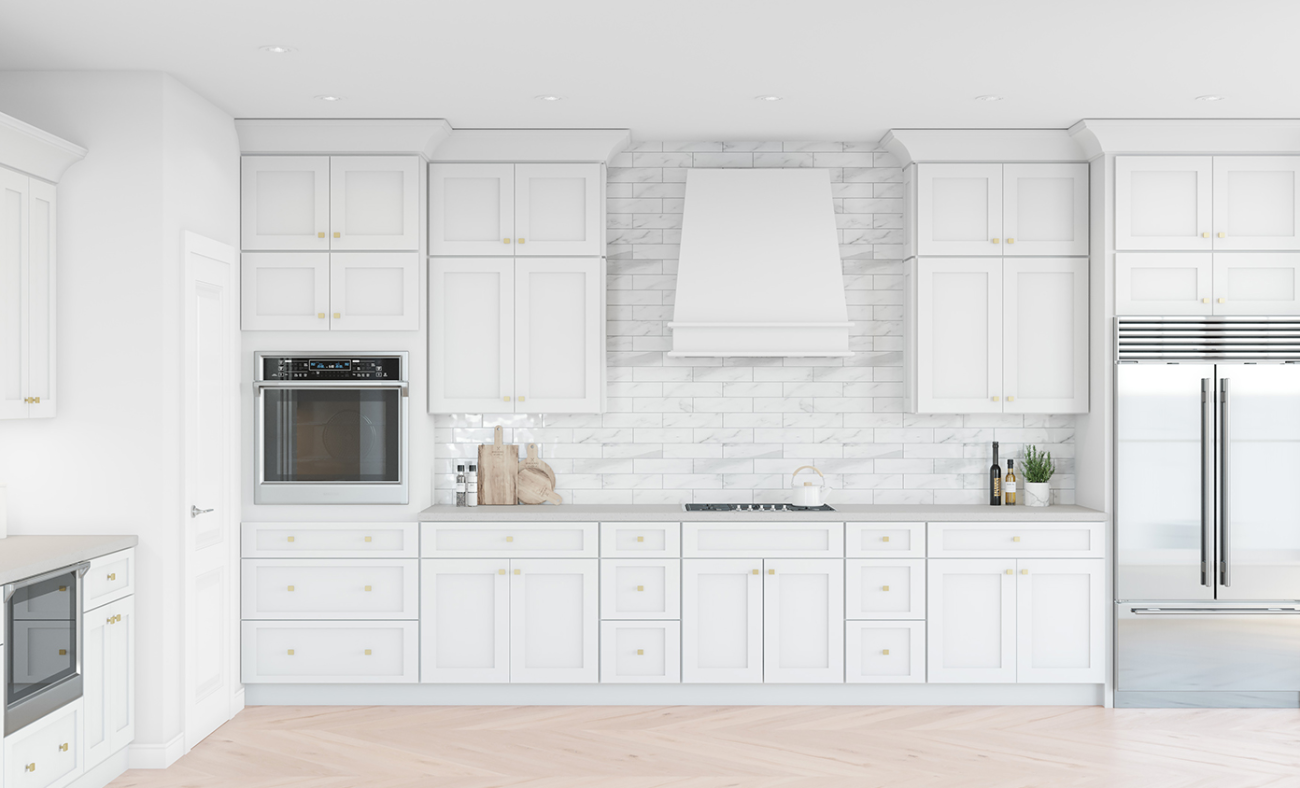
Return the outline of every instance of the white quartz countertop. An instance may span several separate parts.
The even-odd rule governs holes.
[[[459,507],[440,504],[421,511],[419,520],[425,522],[521,522],[631,521],[786,522],[835,521],[846,522],[897,521],[922,522],[956,521],[981,522],[1060,522],[1106,521],[1106,513],[1076,505],[1059,505],[1043,507],[969,505],[850,505],[834,506],[835,512],[687,512],[679,505],[532,505]]]
[[[0,584],[5,584],[28,578],[115,552],[137,546],[138,538],[133,535],[59,536],[19,536],[0,539]]]

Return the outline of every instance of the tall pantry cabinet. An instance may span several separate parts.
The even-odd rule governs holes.
[[[911,219],[906,235],[905,293],[905,409],[918,413],[1083,413],[1088,411],[1088,165],[1084,163],[919,163],[905,168],[905,194]]]
[[[598,413],[603,409],[605,373],[604,165],[597,163],[435,163],[430,166],[429,413]]]

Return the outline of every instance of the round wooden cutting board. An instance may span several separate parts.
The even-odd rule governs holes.
[[[554,492],[554,480],[541,468],[530,466],[519,469],[516,478],[516,493],[521,504],[540,504],[547,501],[557,504],[562,503],[562,497]]]

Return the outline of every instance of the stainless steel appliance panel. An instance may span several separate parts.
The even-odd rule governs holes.
[[[4,656],[5,736],[9,735],[74,700],[82,696],[83,575],[90,565],[84,563],[4,586],[6,629]]]

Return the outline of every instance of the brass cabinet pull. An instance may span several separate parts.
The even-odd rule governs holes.
[[[62,752],[67,752],[69,748],[69,744],[68,743],[64,743],[59,746],[59,750]]]
[[[775,575],[775,569],[768,569],[768,574],[771,575]]]
[[[1014,400],[1014,396],[1010,396],[1010,395],[1005,399],[1009,402],[1015,401]]]
[[[295,586],[294,585],[290,585],[286,588],[289,592],[293,592],[295,590]]]
[[[887,592],[891,589],[889,585],[885,585],[882,587],[882,591]]]
[[[761,573],[760,572],[758,569],[753,569],[752,572],[753,575],[757,575]]]
[[[67,586],[60,586],[58,589],[59,592],[66,592],[67,588]]]
[[[1013,238],[1007,238],[1006,241],[1007,244],[1013,244],[1015,243],[1015,239]]]
[[[1222,232],[1220,232],[1216,235],[1220,238],[1226,238],[1226,233]]]
[[[317,233],[317,237],[320,238],[324,238],[326,237],[326,233],[322,231]]]
[[[992,397],[992,401],[999,401],[999,396],[996,396],[996,395]]]
[[[509,396],[504,396],[502,401],[509,402],[511,401],[511,397]]]
[[[334,238],[339,238],[341,237],[341,233],[339,232],[334,232],[333,235]]]
[[[882,542],[888,542],[890,541],[890,537],[888,536],[882,536],[881,539]]]
[[[519,575],[521,574],[521,570],[519,569],[514,569],[513,572],[514,575]]]
[[[1000,243],[1000,239],[995,237],[991,239],[991,243],[996,244]]]
[[[66,649],[59,649],[58,652],[60,656],[64,656],[68,654]]]
[[[336,319],[340,319],[342,314],[338,312],[334,312],[333,314],[333,318]]]
[[[365,655],[368,656],[372,655],[372,650],[370,649],[365,649],[364,652]]]
[[[1013,542],[1019,542],[1021,541],[1021,537],[1019,536],[1013,536],[1012,539]]]
[[[637,649],[637,656],[644,655],[644,649]]]
[[[889,649],[883,649],[882,651],[882,655],[888,656],[890,652]]]
[[[644,586],[639,584],[636,588],[637,591],[640,592],[644,591]]]
[[[1006,571],[1005,569],[1005,574],[1010,575],[1014,574],[1012,569],[1007,569]]]
[[[365,536],[364,539],[365,542],[368,543],[372,542],[372,537],[370,536]]]
[[[1202,301],[1202,303],[1206,303],[1206,304],[1210,303],[1210,299],[1208,298],[1203,298]]]
[[[509,238],[503,238],[503,243],[507,245],[511,243],[511,239]]]
[[[291,543],[295,541],[295,537],[293,536],[287,536],[287,541]]]
[[[33,398],[33,404],[40,404],[41,400],[40,396],[37,396]]]
[[[373,586],[367,585],[364,588],[365,592],[371,592]]]
[[[523,402],[525,401],[525,397],[523,396],[518,396],[516,401]]]
[[[115,581],[116,577],[116,573],[109,573],[106,578],[110,581]]]
[[[521,245],[525,244],[525,239],[521,237],[517,239],[517,243]]]
[[[507,542],[512,542],[514,541],[514,537],[512,536],[507,536],[506,539]]]
[[[506,574],[506,570],[504,569],[499,569],[498,572],[499,575],[504,575]]]
[[[318,319],[324,319],[327,317],[326,313],[322,312],[317,313]]]
[[[287,651],[287,655],[292,656],[293,656],[295,652],[294,649],[288,649]]]
[[[28,772],[36,772],[36,764],[33,762],[24,766],[24,770]]]
[[[114,618],[111,616],[109,616],[106,621],[106,624],[110,625],[114,623]]]
[[[1226,299],[1221,297],[1217,299],[1217,302],[1221,304],[1226,303]]]
[[[1208,238],[1210,237],[1210,233],[1208,232],[1202,232],[1201,234],[1203,238]]]
[[[638,536],[637,535],[636,539],[637,543],[644,542],[644,536]]]
[[[115,615],[115,623],[119,622],[123,619],[122,618],[120,614]]]
[[[1021,572],[1022,575],[1027,575],[1029,574],[1029,570],[1027,569],[1022,569]]]

